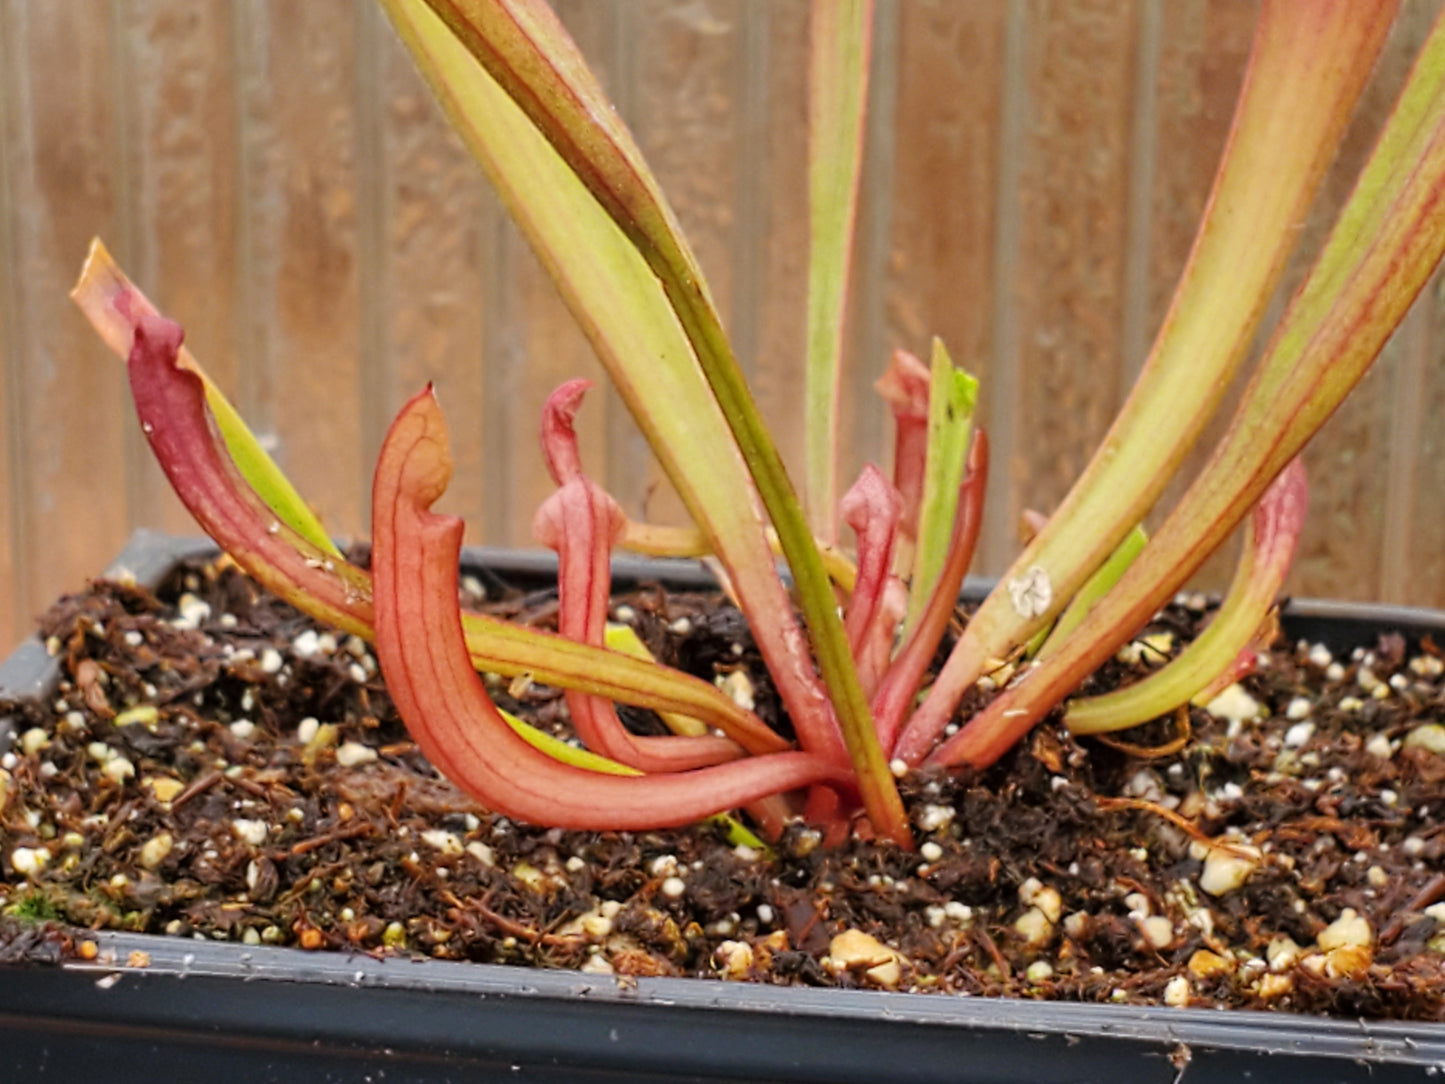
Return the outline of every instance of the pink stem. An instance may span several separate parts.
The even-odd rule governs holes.
[[[884,749],[895,755],[894,740],[903,718],[936,651],[955,609],[959,590],[973,556],[981,526],[988,465],[988,441],[984,429],[977,428],[973,437],[965,475],[960,487],[958,506],[949,548],[937,585],[903,648],[894,661],[873,699],[875,723]]]

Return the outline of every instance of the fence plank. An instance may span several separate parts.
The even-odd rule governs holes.
[[[253,428],[277,440],[276,459],[333,532],[350,536],[367,535],[365,474],[362,463],[359,352],[358,134],[356,109],[357,31],[351,0],[315,0],[301,5],[252,0],[235,6],[240,104],[238,242],[240,352],[239,405]]]
[[[5,264],[6,355],[8,407],[4,422],[10,458],[11,575],[6,581],[15,620],[26,626],[61,591],[79,587],[119,546],[128,532],[123,465],[123,371],[105,352],[66,297],[92,233],[115,231],[119,194],[111,166],[116,136],[112,59],[102,10],[84,0],[58,0],[43,7],[15,0],[0,7],[0,79],[4,80],[5,191],[8,195]]]
[[[226,394],[235,395],[239,387],[237,281],[237,88],[230,6],[188,3],[183,0],[125,0],[119,6],[118,58],[123,132],[120,173],[127,190],[126,222],[116,255],[156,303],[186,326],[188,344]],[[127,437],[132,465],[129,500],[134,522],[194,534],[196,529],[144,449],[138,429],[130,425]]]
[[[745,250],[736,262],[738,297],[729,326],[766,423],[773,429],[791,478],[801,487],[804,468],[802,416],[808,228],[807,147],[801,133],[805,131],[807,112],[808,11],[803,4],[747,5],[741,95],[746,105],[739,150],[744,166],[739,181],[739,224],[734,243]],[[852,436],[845,429],[840,444]]]
[[[187,325],[190,341],[336,532],[365,535],[371,456],[401,398],[432,378],[453,421],[458,473],[446,507],[467,517],[471,541],[529,544],[531,512],[551,489],[536,444],[537,410],[555,384],[578,374],[605,382],[588,346],[372,6],[353,2],[194,4],[179,0],[0,1],[0,246],[0,411],[7,436],[0,477],[0,637],[102,565],[133,525],[194,530],[155,469],[130,416],[121,374],[63,298],[88,237],[101,232],[145,289]],[[1013,552],[1018,509],[1054,506],[1087,460],[1143,358],[1189,248],[1244,69],[1257,3],[1216,0],[1106,2],[879,0],[873,122],[845,384],[842,454],[848,467],[887,456],[887,428],[870,388],[892,344],[923,350],[936,332],[983,381],[984,417],[994,428],[996,469],[981,571],[999,572]],[[558,9],[637,134],[695,244],[757,395],[796,477],[802,464],[799,414],[806,244],[806,5],[706,0],[559,0]],[[1445,404],[1439,358],[1445,303],[1433,286],[1428,301],[1309,452],[1314,504],[1291,591],[1445,601],[1445,471],[1432,418]],[[675,520],[680,510],[620,404],[600,386],[580,420],[584,456],[632,514]],[[1406,12],[1301,241],[1306,253],[1322,239],[1440,1],[1404,7]],[[1233,563],[1229,553],[1207,565],[1201,583],[1222,586]]]
[[[1008,468],[1009,491],[996,494],[992,512],[1012,525],[1022,507],[1052,510],[1086,462],[1115,411],[1123,378],[1121,357],[1124,271],[1136,23],[1134,4],[1044,2],[1029,5],[1031,34],[1025,56],[1027,107],[1018,202],[1020,219],[1018,275],[1006,285],[1014,294],[1018,325],[1017,356],[997,361],[1019,367],[1012,442],[995,449]]]
[[[368,213],[376,216],[379,241],[362,272],[369,278],[364,304],[372,308],[377,340],[365,362],[373,398],[364,409],[369,443],[361,470],[367,479],[384,428],[403,401],[433,379],[450,423],[456,470],[446,500],[446,509],[469,522],[469,541],[481,541],[484,504],[483,446],[485,391],[483,360],[483,256],[485,239],[496,212],[481,172],[450,128],[390,28],[378,18],[375,69],[362,72],[363,83],[376,89],[365,124],[375,126],[373,159],[365,165],[378,177]]]

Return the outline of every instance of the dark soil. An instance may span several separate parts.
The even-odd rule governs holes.
[[[1261,720],[1234,724],[1198,708],[1189,712],[1189,739],[1173,753],[1146,755],[1175,736],[1178,720],[1123,735],[1135,751],[1070,737],[1054,722],[982,775],[913,775],[901,783],[922,847],[915,854],[864,841],[827,851],[810,830],[792,828],[773,856],[730,844],[718,828],[592,835],[522,826],[477,809],[429,768],[397,721],[366,645],[327,634],[223,563],[181,571],[156,593],[105,581],[56,605],[41,630],[63,662],[64,683],[49,702],[0,705],[14,723],[14,749],[4,757],[0,866],[4,959],[94,954],[83,930],[122,929],[191,937],[645,975],[725,976],[761,982],[856,986],[1083,1001],[1262,1007],[1347,1016],[1445,1021],[1445,799],[1445,756],[1430,748],[1445,700],[1440,654],[1428,640],[1415,654],[1395,635],[1331,663],[1309,644],[1281,645],[1243,685],[1264,709]],[[718,599],[649,587],[622,601],[642,636],[660,657],[710,678],[740,668],[753,680],[759,713],[776,718],[777,704],[742,621]],[[567,710],[557,690],[495,680],[497,700],[564,734]],[[521,620],[547,624],[556,600],[545,594],[485,603]],[[1193,597],[1165,612],[1153,629],[1188,634],[1207,609]],[[1129,666],[1114,662],[1093,680],[1102,688],[1118,682]],[[628,711],[630,726],[661,726],[648,712]]]

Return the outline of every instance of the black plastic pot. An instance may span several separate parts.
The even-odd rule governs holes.
[[[634,1081],[869,1082],[1198,1084],[1258,1080],[1281,1084],[1445,1080],[1445,1026],[1355,1022],[1250,1012],[1084,1005],[877,992],[795,989],[686,979],[626,979],[492,966],[330,954],[140,935],[99,935],[103,955],[95,963],[0,969],[0,1076],[7,1080],[412,1081]],[[1388,629],[1445,634],[1445,612],[1301,601],[1285,613],[1286,632],[1346,648]],[[110,569],[154,584],[178,558],[210,547],[141,533]],[[45,695],[57,678],[55,664],[38,644],[26,644],[0,667],[0,696]],[[466,561],[480,573],[526,587],[545,584],[552,564],[537,554],[473,550]],[[657,578],[681,586],[712,582],[691,563],[623,561],[616,568],[620,583]]]

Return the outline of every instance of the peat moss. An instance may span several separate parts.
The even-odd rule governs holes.
[[[1052,720],[987,773],[914,774],[901,787],[922,848],[914,854],[859,839],[832,851],[795,826],[769,855],[731,845],[712,827],[649,833],[580,833],[522,826],[479,810],[431,770],[398,723],[366,645],[317,627],[222,563],[188,566],[156,593],[106,582],[56,604],[42,630],[63,662],[63,685],[47,702],[0,705],[22,739],[7,757],[0,867],[5,958],[52,958],[73,941],[37,933],[41,919],[79,928],[122,928],[188,937],[636,974],[719,976],[774,983],[885,985],[871,962],[830,958],[833,936],[859,929],[901,956],[900,989],[1137,1004],[1169,1002],[1423,1020],[1445,1020],[1445,925],[1426,912],[1445,892],[1445,757],[1401,744],[1415,726],[1445,717],[1438,652],[1388,637],[1329,668],[1304,645],[1283,644],[1245,684],[1265,717],[1235,727],[1196,708],[1182,749],[1156,759],[1069,736]],[[709,678],[741,668],[754,680],[760,714],[785,727],[746,628],[720,599],[647,587],[624,600],[642,637],[661,658]],[[565,736],[566,704],[555,689],[493,680],[499,701]],[[1216,897],[1200,890],[1208,840],[1257,851],[1242,885]],[[1366,953],[1330,956],[1317,940],[1348,908],[1370,924]],[[516,620],[546,625],[556,601],[545,593],[484,603]],[[1198,603],[1170,608],[1156,627],[1188,635],[1205,611]],[[1173,721],[1123,736],[1142,747],[1171,738]],[[16,872],[15,848],[45,848],[44,868]],[[1100,689],[1119,682],[1129,667],[1113,661],[1090,681]],[[153,704],[155,716],[116,726],[118,711]],[[626,712],[628,724],[645,733],[660,725],[648,712]]]

